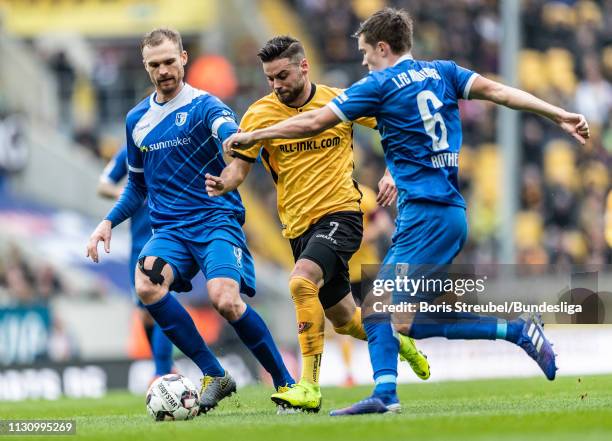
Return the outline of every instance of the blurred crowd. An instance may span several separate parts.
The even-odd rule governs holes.
[[[28,149],[24,134],[22,117],[18,113],[12,112],[5,104],[0,90],[0,197],[5,190],[6,182],[10,176],[19,172],[26,166],[28,157]]]
[[[108,160],[120,146],[123,135],[121,128],[127,111],[142,99],[148,91],[148,80],[138,53],[138,46],[134,44],[120,44],[110,41],[106,41],[90,44],[57,42],[50,44],[43,40],[34,40],[31,44],[54,78],[57,85],[57,94],[59,106],[58,123],[60,130],[68,137],[81,146],[93,157]]]
[[[35,263],[31,257],[26,256],[21,248],[14,243],[4,243],[0,250],[0,327],[5,334],[0,354],[0,366],[13,363],[34,361],[28,358],[32,350],[37,361],[49,360],[64,361],[78,356],[79,350],[76,340],[62,320],[54,311],[50,303],[53,298],[67,294],[67,287],[60,275],[52,265],[46,262]],[[39,322],[41,326],[47,327],[44,331],[39,328],[27,328],[26,317],[15,313],[24,308],[28,310],[35,307],[39,311],[47,311],[49,323]],[[24,330],[31,333],[38,332],[43,334],[31,335],[24,334]],[[19,350],[14,350],[15,342],[19,342]]]
[[[60,275],[51,264],[44,262],[35,264],[30,257],[25,256],[20,247],[14,243],[9,243],[0,253],[0,307],[37,306],[48,306],[50,300],[56,296],[66,293],[66,287]]]
[[[612,1],[569,0],[561,1],[527,0],[522,2],[522,48],[519,58],[520,87],[564,108],[585,114],[591,126],[592,141],[581,147],[551,123],[533,115],[521,114],[521,168],[517,171],[520,184],[520,211],[516,218],[516,242],[518,263],[612,263],[612,197],[609,172],[612,159]],[[414,17],[414,57],[426,59],[451,59],[461,65],[493,78],[498,74],[501,28],[498,0],[441,0],[433,2],[414,0],[352,0],[292,0],[321,52],[329,78],[345,78],[347,85],[365,74],[353,34],[361,21],[384,5],[406,8]],[[461,106],[464,134],[460,171],[462,191],[469,204],[470,239],[459,260],[474,263],[497,262],[499,249],[497,205],[503,188],[498,185],[499,171],[503,166],[495,142],[496,128],[496,110],[494,105],[476,101],[462,101]],[[372,136],[359,137],[361,160],[357,161],[357,178],[373,187],[384,166],[379,147]]]

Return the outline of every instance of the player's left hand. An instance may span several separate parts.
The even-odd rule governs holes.
[[[247,148],[251,146],[255,143],[252,136],[252,133],[248,132],[238,132],[227,138],[223,143],[223,149],[225,154],[231,154],[232,150],[238,150]]]
[[[205,176],[205,181],[206,189],[208,196],[213,197],[219,196],[224,194],[224,190],[225,186],[224,180],[220,177],[214,176],[207,173]]]
[[[586,139],[590,138],[590,132],[588,124],[584,115],[569,112],[565,112],[558,122],[559,126],[567,133],[574,137],[579,142],[584,145],[586,143]]]
[[[376,200],[379,205],[383,207],[387,207],[393,204],[397,197],[397,188],[393,179],[389,174],[386,174],[379,180],[378,185],[379,191]]]

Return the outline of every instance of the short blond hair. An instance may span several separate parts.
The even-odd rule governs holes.
[[[177,45],[180,53],[183,49],[182,39],[179,32],[175,30],[167,28],[156,28],[148,33],[144,36],[141,42],[141,53],[144,47],[153,47],[161,45],[165,40],[171,41]]]

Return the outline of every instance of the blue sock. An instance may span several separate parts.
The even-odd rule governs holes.
[[[508,322],[504,320],[500,320],[500,322],[498,325],[498,336],[497,338],[506,340],[513,343],[517,343],[522,331],[524,324],[523,320],[515,320]]]
[[[394,335],[391,324],[388,321],[384,322],[373,320],[364,321],[364,327],[366,331],[368,339],[368,346],[375,384],[373,395],[383,400],[386,405],[397,402],[396,388],[397,380],[397,362],[399,347],[399,342]]]
[[[265,323],[258,313],[247,304],[246,310],[238,320],[229,322],[234,328],[239,337],[260,363],[271,375],[274,383],[275,388],[289,384],[296,383],[289,373],[287,369],[272,337]]]
[[[494,340],[499,337],[500,330],[498,325],[499,319],[491,316],[482,316],[470,313],[460,313],[448,315],[438,314],[417,314],[410,330],[410,337],[418,339],[422,339],[432,337],[444,337],[448,339],[457,339],[472,340],[479,339]]]
[[[173,365],[172,352],[173,347],[172,343],[164,333],[159,325],[155,324],[153,328],[152,337],[152,348],[153,358],[155,365],[155,375],[164,375],[170,373]]]
[[[186,310],[173,295],[167,293],[162,299],[155,303],[145,306],[167,337],[188,357],[199,367],[204,375],[217,376],[223,376],[225,372],[217,359],[209,349],[201,336],[197,330],[192,318]]]

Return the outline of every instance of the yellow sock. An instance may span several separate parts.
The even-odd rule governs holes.
[[[296,310],[296,315],[298,323],[298,339],[302,355],[302,379],[310,382],[314,384],[318,384],[320,367],[324,344],[324,311],[318,297],[319,288],[311,281],[302,277],[297,276],[291,278],[289,282],[289,286]]]
[[[305,380],[312,384],[319,384],[319,379],[320,369],[322,354],[315,354],[317,355],[303,356],[302,359],[302,373],[301,380]]]
[[[351,320],[345,324],[339,327],[334,328],[338,334],[349,335],[357,339],[367,341],[367,335],[362,323],[361,316],[361,308],[357,307],[355,312]]]
[[[353,340],[347,337],[341,337],[341,349],[343,361],[348,370],[351,364],[352,358]]]

